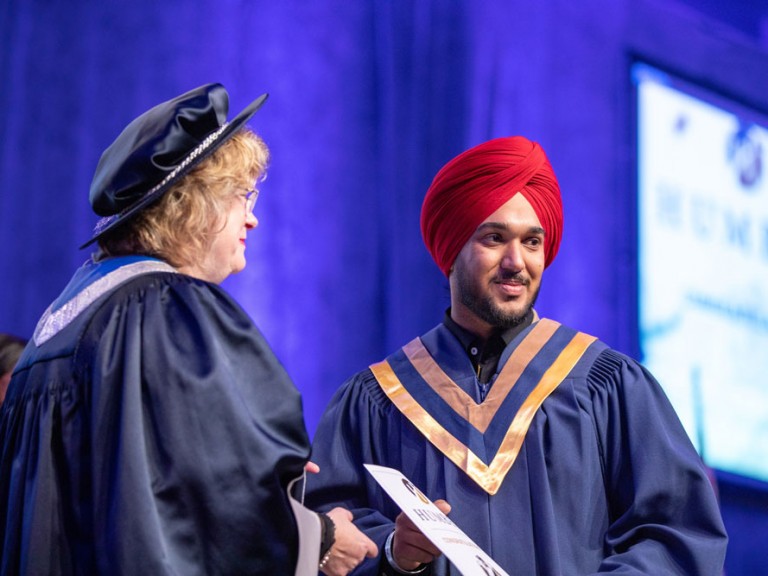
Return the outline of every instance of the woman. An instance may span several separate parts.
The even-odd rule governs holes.
[[[299,539],[287,492],[289,483],[302,475],[310,454],[299,394],[248,316],[217,284],[245,267],[245,237],[258,223],[252,212],[268,159],[268,150],[259,137],[243,126],[267,99],[263,95],[227,124],[228,95],[221,85],[211,83],[155,107],[133,120],[101,157],[90,191],[90,202],[101,219],[87,246],[96,241],[99,249],[46,311],[18,364],[0,415],[0,574],[235,574],[286,575],[296,571]],[[302,533],[302,548],[322,540],[309,565],[328,574],[346,574],[366,556],[375,554],[375,545],[353,526],[350,513],[340,508],[315,518]]]

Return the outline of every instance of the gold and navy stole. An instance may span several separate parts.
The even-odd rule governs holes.
[[[458,342],[442,325],[420,338],[415,339],[383,361],[370,367],[380,386],[399,411],[441,452],[490,495],[495,494],[514,463],[533,418],[542,403],[568,375],[596,338],[573,330],[551,320],[541,319],[532,326],[513,350],[508,347],[499,362],[502,367],[485,400],[479,404],[447,374],[452,373],[466,384],[468,373],[474,386],[474,373],[466,353]],[[440,364],[431,356],[424,344],[424,338],[433,350],[439,350]]]

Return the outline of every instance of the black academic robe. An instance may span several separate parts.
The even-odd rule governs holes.
[[[402,470],[430,499],[446,499],[453,508],[448,516],[511,575],[572,576],[602,573],[721,576],[727,539],[712,488],[698,456],[659,385],[641,365],[601,343],[549,320],[539,320],[516,337],[504,350],[498,370],[508,369],[514,383],[497,378],[484,402],[479,401],[477,380],[468,356],[452,333],[442,324],[416,341],[426,356],[410,345],[347,381],[331,400],[315,434],[312,458],[325,472],[308,480],[307,504],[322,509],[341,504],[354,512],[357,525],[382,547],[399,510],[363,467],[364,462]],[[457,574],[441,556],[426,574]],[[376,575],[379,558],[365,562],[354,574]],[[562,353],[576,341],[584,344],[577,354]],[[558,384],[543,395],[538,383]],[[508,386],[510,391],[493,396],[499,386]],[[438,383],[428,386],[424,375]]]
[[[285,491],[289,480],[301,475],[310,450],[298,392],[249,316],[218,286],[172,272],[149,272],[124,280],[120,271],[142,259],[122,258],[82,268],[52,308],[46,327],[38,332],[20,360],[0,413],[0,567],[1,575],[261,575],[292,575],[296,561],[298,536]]]

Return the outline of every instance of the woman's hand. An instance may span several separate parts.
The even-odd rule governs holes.
[[[334,521],[335,529],[335,541],[330,550],[330,555],[320,571],[329,576],[346,576],[366,558],[377,557],[378,551],[376,544],[362,532],[352,523],[353,517],[351,512],[338,506],[326,514]]]

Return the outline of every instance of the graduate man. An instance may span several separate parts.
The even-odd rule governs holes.
[[[534,308],[545,268],[555,260],[564,223],[559,185],[542,147],[520,136],[487,141],[457,156],[440,170],[426,194],[421,213],[421,230],[427,249],[450,282],[451,305],[440,325],[345,382],[331,401],[316,432],[312,456],[326,474],[310,478],[309,504],[324,509],[339,505],[354,511],[357,526],[378,544],[383,553],[361,565],[354,574],[455,574],[446,560],[398,510],[363,468],[364,462],[399,468],[428,498],[445,500],[453,507],[449,517],[510,574],[554,576],[603,573],[721,575],[727,540],[716,500],[703,465],[658,383],[642,365],[590,336],[538,315]]]

